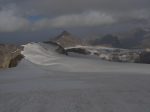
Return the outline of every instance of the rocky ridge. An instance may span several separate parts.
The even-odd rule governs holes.
[[[22,56],[21,52],[23,49],[23,47],[15,45],[1,44],[0,45],[0,68],[3,69],[7,68],[16,67],[18,63],[23,57],[23,54]]]

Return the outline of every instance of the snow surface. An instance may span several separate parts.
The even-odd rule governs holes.
[[[24,45],[25,50],[21,53],[25,55],[25,59],[21,61],[18,67],[0,71],[0,112],[150,112],[150,66],[145,64],[138,64],[118,63],[103,61],[97,58],[91,57],[77,56],[67,56],[58,54],[54,51],[57,46],[53,46],[40,43],[32,43]]]

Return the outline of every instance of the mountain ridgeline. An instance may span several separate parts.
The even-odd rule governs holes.
[[[114,47],[118,48],[133,49],[141,49],[150,48],[150,29],[146,29],[139,28],[129,31],[120,33],[112,34],[107,34],[103,36],[101,36],[97,38],[96,38],[89,42],[89,44],[96,46],[103,46]]]
[[[128,48],[130,49],[135,48],[139,49],[142,48],[140,49],[144,48],[142,49],[146,48],[150,48],[150,28],[144,29],[145,28],[141,29],[143,28],[138,28],[127,32],[125,32],[118,34],[117,35],[120,40],[120,42],[123,48]]]
[[[94,38],[90,41],[82,41],[82,38],[78,38],[70,33],[66,31],[64,31],[59,35],[45,42],[39,42],[48,45],[52,45],[56,46],[56,47],[55,51],[60,54],[68,55],[71,53],[76,53],[86,55],[93,55],[105,60],[111,61],[124,62],[145,63],[150,64],[150,29],[136,29],[136,30],[124,33],[112,34],[102,36],[94,39]],[[24,46],[11,45],[7,44],[0,44],[0,68],[8,68],[15,67],[24,56],[22,53],[24,49]],[[48,48],[43,48],[39,46],[40,48],[45,50],[46,53]],[[32,43],[31,46],[32,48]],[[38,43],[37,46],[38,47]]]
[[[66,31],[64,31],[59,35],[51,39],[50,40],[50,41],[55,42],[59,44],[63,47],[73,47],[79,45],[84,45],[97,46],[101,46],[117,48],[134,49],[141,49],[150,48],[150,28],[148,29],[147,29],[138,28],[133,30],[125,32],[113,34],[108,34],[101,36],[97,36],[96,38],[92,38],[86,39],[84,37],[84,42],[82,37],[77,37]]]

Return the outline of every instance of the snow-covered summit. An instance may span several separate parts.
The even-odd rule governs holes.
[[[59,64],[54,62],[59,59],[58,55],[55,51],[55,50],[57,47],[58,46],[43,44],[45,43],[29,43],[25,45],[23,45],[24,47],[24,49],[21,53],[26,57],[24,58],[32,62],[33,63],[40,65],[48,65]]]

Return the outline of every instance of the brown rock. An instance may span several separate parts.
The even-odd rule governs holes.
[[[82,41],[81,43],[80,39],[78,39],[66,31],[63,32],[55,38],[54,38],[53,42],[54,41],[58,43],[63,47],[73,47],[77,45],[82,45]]]
[[[21,55],[21,51],[23,50],[23,47],[15,45],[1,44],[0,45],[0,69],[3,69],[17,66],[18,62],[24,57]]]

